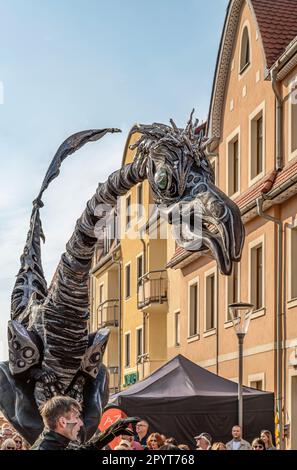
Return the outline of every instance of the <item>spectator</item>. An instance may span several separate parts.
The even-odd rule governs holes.
[[[16,445],[16,450],[23,450],[23,440],[20,434],[15,433],[13,436],[13,439]]]
[[[204,432],[194,438],[196,441],[196,450],[210,450],[211,448],[212,439],[209,433]]]
[[[121,439],[126,441],[129,442],[130,446],[132,450],[143,450],[143,448],[140,443],[134,440],[134,436],[130,435],[122,434],[121,437]]]
[[[226,444],[227,451],[228,450],[251,450],[251,448],[250,443],[242,439],[241,433],[241,429],[239,425],[235,425],[232,429],[232,433],[233,439]]]
[[[252,450],[262,451],[266,450],[265,446],[265,442],[260,438],[255,438],[252,443]]]
[[[178,448],[178,447],[174,445],[169,443],[166,443],[160,447],[159,450],[177,450]]]
[[[264,441],[266,450],[277,450],[275,446],[273,444],[272,433],[268,430],[262,430],[260,436],[263,441]]]
[[[189,446],[184,444],[180,444],[179,446],[178,444],[178,448],[181,450],[190,450],[190,447]]]
[[[129,440],[123,439],[121,439],[120,443],[119,441],[119,445],[120,447],[124,447],[128,450],[132,450],[131,444]]]
[[[212,446],[211,450],[227,450],[227,449],[226,445],[222,442],[215,442]]]
[[[136,425],[136,433],[134,437],[134,439],[135,441],[140,443],[143,447],[145,447],[147,442],[148,437],[148,433],[149,425],[147,421],[143,420],[140,420]]]
[[[2,439],[5,440],[13,437],[13,432],[8,423],[4,423],[2,426]]]
[[[123,433],[128,434],[133,434],[133,431],[127,428],[127,425],[136,421],[133,417],[117,421],[104,431],[95,435],[92,440],[82,445],[77,445],[78,435],[83,426],[83,422],[81,418],[81,404],[72,398],[67,396],[55,396],[40,406],[39,410],[44,423],[45,431],[32,447],[32,450],[64,450],[69,447],[81,450],[99,450],[106,445],[117,436]]]
[[[178,445],[177,441],[174,437],[170,437],[165,439],[165,443],[163,444],[171,444],[175,446],[176,448]]]
[[[2,443],[1,450],[16,450],[16,445],[13,439],[12,438],[8,438]]]
[[[164,441],[159,433],[153,433],[148,437],[147,442],[147,446],[149,450],[157,450],[162,446],[164,445]]]

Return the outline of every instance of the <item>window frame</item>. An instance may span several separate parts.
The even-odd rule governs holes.
[[[251,67],[252,61],[252,53],[251,40],[251,36],[250,25],[248,21],[245,21],[242,26],[241,30],[240,39],[240,44],[238,62],[238,77],[240,81],[243,78],[247,72]],[[245,31],[247,31],[247,35],[249,48],[249,60],[242,66],[242,60],[243,37]]]
[[[188,340],[195,339],[199,339],[200,325],[200,304],[199,306],[200,300],[200,279],[201,278],[197,277],[193,279],[188,283],[188,336]],[[197,286],[197,313],[196,311],[197,317],[196,319],[197,323],[197,331],[195,334],[191,335],[191,330],[190,332],[191,326],[191,288],[196,284]]]
[[[225,311],[226,309],[225,322],[224,327],[227,328],[233,326],[232,319],[231,321],[228,317],[229,294],[229,284],[231,279],[233,280],[234,271],[232,270],[231,276],[226,276],[225,282],[226,300],[226,306]],[[238,269],[238,280],[237,278],[238,285],[238,289],[239,297],[238,301],[240,301],[241,295],[241,288],[240,290],[241,284],[241,264],[239,261],[238,263],[234,263],[233,266],[237,265]]]
[[[143,330],[143,326],[138,326],[140,327],[136,327],[136,346],[135,350],[136,358],[136,363],[138,362],[138,358],[141,354],[141,357],[144,353],[144,348],[143,350],[144,343]],[[138,351],[138,338],[139,340],[138,335],[140,330],[141,332],[141,353],[139,356]]]
[[[240,193],[241,189],[241,147],[240,130],[240,126],[239,126],[227,137],[226,142],[226,177],[227,193],[228,197],[232,199],[236,198]],[[232,194],[230,194],[230,158],[231,156],[229,151],[230,149],[230,145],[234,145],[233,144],[237,139],[238,141],[238,190]]]
[[[292,243],[292,237],[293,231],[297,233],[297,220],[294,221],[294,226],[289,230],[288,243],[288,251],[287,249],[288,257],[288,278],[287,276],[288,282],[288,294],[287,292],[288,298],[287,300],[290,304],[290,306],[294,306],[297,305],[297,294],[294,298],[292,295]],[[297,273],[297,267],[296,269],[296,275]]]
[[[131,331],[128,331],[124,333],[124,363],[125,369],[127,369],[131,368]],[[127,343],[127,337],[129,337],[129,362],[128,364],[127,357],[127,350],[128,352]]]
[[[127,195],[125,199],[125,230],[127,231],[131,228],[132,224],[132,216],[131,212],[132,202],[132,197],[131,193]],[[128,203],[129,200],[129,205]]]
[[[124,267],[125,280],[124,287],[125,290],[124,295],[125,300],[127,300],[131,298],[131,261],[127,263],[126,263]],[[127,273],[127,269],[129,266],[129,295],[127,295],[127,278],[128,280]]]
[[[249,187],[261,179],[265,175],[266,159],[266,103],[264,100],[249,116],[249,142],[248,149],[249,147],[248,158],[248,175]],[[255,124],[259,119],[260,115],[262,118],[262,171],[254,176],[252,174],[253,166],[255,157],[254,154],[254,150],[257,145],[257,134],[256,137],[256,145],[254,141],[255,137]]]
[[[248,244],[248,292],[249,302],[252,303],[252,250],[256,248],[262,244],[262,285],[263,293],[262,291],[263,304],[261,308],[255,309],[252,315],[252,318],[263,315],[265,314],[266,302],[265,278],[266,267],[265,264],[265,254],[266,250],[265,243],[265,234],[261,235],[252,241]]]
[[[289,90],[288,111],[288,162],[297,156],[297,146],[296,149],[292,151],[292,106],[296,106],[296,127],[297,125],[297,103],[293,104],[291,100],[291,93],[295,93],[297,99],[297,74],[291,81],[289,84]]]
[[[217,299],[217,269],[218,268],[214,267],[204,273],[204,326],[203,330],[204,330],[203,336],[206,337],[216,333],[217,323],[217,314],[218,310]],[[206,329],[207,321],[207,279],[213,276],[214,278],[214,324],[212,328],[208,329]]]
[[[143,203],[144,195],[144,191],[143,182],[140,182],[140,183],[136,185],[136,190],[137,208],[137,221],[140,221],[144,216],[144,207]],[[142,202],[140,205],[139,200],[139,190],[141,188],[142,198]],[[141,206],[141,211],[139,211],[139,210]]]
[[[181,331],[180,314],[181,314],[180,310],[176,310],[175,312],[174,310],[174,345],[175,347],[179,347],[181,344]],[[178,321],[177,323],[177,319],[178,317]],[[179,342],[178,340],[179,338]]]

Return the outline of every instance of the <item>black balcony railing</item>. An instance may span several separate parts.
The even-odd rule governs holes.
[[[151,271],[143,275],[138,281],[137,299],[138,309],[141,309],[153,303],[161,304],[167,301],[167,285],[168,287],[167,270],[154,270],[156,271]]]
[[[109,299],[99,304],[97,311],[97,322],[99,327],[112,326],[113,326],[117,327],[119,323],[119,300],[117,299]]]

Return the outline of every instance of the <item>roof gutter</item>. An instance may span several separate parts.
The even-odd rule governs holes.
[[[279,81],[283,79],[285,75],[287,75],[296,64],[295,62],[293,63],[292,59],[294,59],[294,56],[297,52],[297,36],[296,36],[287,47],[283,53],[277,60],[270,70],[270,75],[272,71],[273,72],[276,73],[276,79]],[[268,73],[268,74],[265,79],[269,78],[269,71]]]

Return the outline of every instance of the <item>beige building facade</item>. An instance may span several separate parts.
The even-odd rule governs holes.
[[[292,43],[287,39],[287,44],[279,46],[273,36],[276,20],[285,28],[287,19],[282,17],[285,11],[275,11],[281,2],[268,2],[271,11],[263,10],[261,1],[231,1],[228,9],[218,57],[210,109],[208,135],[213,140],[208,150],[215,162],[217,185],[239,205],[245,225],[246,237],[241,262],[235,266],[229,279],[218,272],[215,262],[200,254],[190,254],[175,246],[174,241],[168,242],[169,276],[168,359],[180,353],[209,370],[232,380],[238,381],[238,364],[237,341],[228,314],[228,304],[237,301],[252,302],[255,308],[244,346],[244,383],[256,388],[275,392],[277,405],[281,403],[283,427],[288,438],[284,442],[288,447],[297,448],[297,355],[296,246],[297,182],[296,142],[297,128],[296,107],[293,94],[297,81],[296,31],[291,31]],[[180,296],[175,288],[176,284],[180,286]],[[266,220],[266,214],[275,219]],[[277,52],[284,49],[283,56]]]

